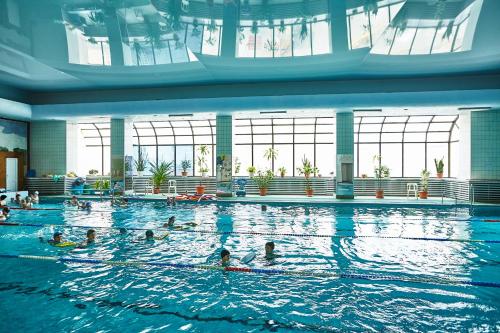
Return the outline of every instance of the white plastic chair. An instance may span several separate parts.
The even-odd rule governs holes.
[[[413,193],[413,195],[416,197],[414,198],[418,198],[418,184],[416,183],[407,183],[407,198],[409,197],[410,193],[414,192]]]
[[[169,180],[168,183],[168,194],[171,194],[171,189],[173,189],[173,194],[176,194],[177,193],[176,184],[176,180]]]

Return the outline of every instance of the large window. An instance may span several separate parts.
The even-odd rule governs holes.
[[[349,49],[355,49],[369,47],[369,48],[373,47],[382,34],[394,19],[406,1],[407,0],[389,0],[385,1],[379,1],[374,6],[372,1],[366,1],[366,5],[353,8],[347,10],[347,22]]]
[[[391,21],[391,26],[387,28],[381,38],[381,42],[376,44],[371,52],[376,54],[399,55],[417,55],[456,52],[469,50],[471,46],[470,42],[466,45],[464,42],[465,35],[469,22],[473,5],[471,4],[455,17],[444,19],[440,18],[426,19],[410,19],[406,17],[406,10],[402,11],[396,20]]]
[[[233,155],[238,158],[241,163],[241,174],[246,174],[246,169],[250,166],[254,166],[258,169],[272,169],[276,174],[279,167],[285,167],[289,176],[298,176],[296,168],[302,166],[301,162],[304,156],[310,160],[319,170],[319,175],[328,176],[335,170],[335,155],[334,136],[335,122],[333,117],[310,117],[308,118],[240,118],[234,119]],[[270,148],[274,148],[278,153],[275,161],[269,161],[264,156],[265,151]]]
[[[110,122],[92,122],[90,123],[79,123],[80,138],[79,143],[78,174],[89,174],[89,170],[97,170],[100,175],[108,175],[110,172]]]
[[[307,56],[331,53],[330,32],[329,20],[327,15],[321,15],[311,18],[285,19],[280,20],[258,21],[249,21],[241,20],[237,37],[237,57],[280,57]]]
[[[426,115],[422,116],[355,116],[354,130],[355,134],[355,176],[360,177],[364,175],[372,177],[374,167],[373,156],[379,154],[382,158],[382,164],[387,165],[390,169],[392,177],[418,177],[423,169],[430,170],[432,174],[435,170],[434,160],[443,158],[445,164],[444,175],[449,177],[457,176],[458,136],[457,115]]]
[[[196,162],[199,156],[199,148],[202,144],[208,146],[208,156],[206,156],[207,164],[209,171],[209,175],[215,176],[215,160],[216,134],[215,119],[194,119],[190,120],[147,121],[135,122],[133,126],[134,130],[133,138],[134,140],[134,159],[136,159],[140,148],[146,154],[149,162],[156,163],[164,161],[168,162],[173,161],[175,166],[174,175],[181,175],[182,169],[181,164],[183,160],[187,160],[191,162],[191,168],[187,170],[189,175],[201,175],[198,166]],[[149,168],[147,168],[145,173],[148,173]]]

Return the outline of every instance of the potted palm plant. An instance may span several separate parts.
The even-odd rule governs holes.
[[[435,157],[434,161],[436,169],[437,177],[438,178],[443,178],[444,164],[444,157],[438,160]]]
[[[155,194],[159,194],[161,185],[167,181],[168,177],[171,175],[172,171],[172,166],[173,162],[167,162],[163,161],[161,162],[156,164],[150,163],[151,168],[150,171],[152,173],[153,193]]]
[[[98,179],[94,184],[94,188],[98,191],[100,191],[100,194],[103,195],[109,195],[110,185],[110,180],[106,179]]]
[[[419,198],[422,199],[427,199],[428,197],[428,184],[430,173],[428,170],[424,169],[421,173],[421,190],[419,193]]]
[[[254,177],[255,171],[256,173],[256,168],[253,166],[249,166],[247,169],[247,171],[249,175],[250,178]]]
[[[274,177],[272,170],[260,171],[260,169],[257,173],[257,175],[252,177],[253,181],[256,183],[259,188],[259,194],[264,197],[267,193],[268,188],[270,183]]]
[[[208,167],[206,157],[209,153],[207,145],[200,145],[198,148],[199,155],[198,158],[198,169],[201,174],[202,177],[206,177],[209,170]]]
[[[306,195],[308,196],[312,196],[313,194],[312,181],[311,183],[310,176],[311,174],[316,175],[318,171],[317,167],[313,167],[309,159],[308,159],[304,156],[302,159],[302,167],[297,168],[297,172],[298,171],[300,175],[304,175],[305,179],[305,187]]]
[[[388,167],[384,165],[381,164],[381,156],[379,155],[375,155],[373,159],[375,163],[374,171],[375,177],[377,181],[376,198],[380,199],[384,199],[383,180],[384,178],[388,178],[390,175],[390,171]]]
[[[98,170],[94,169],[90,169],[92,170],[89,170],[89,175],[93,176],[98,174],[99,173]]]
[[[236,157],[234,161],[235,171],[235,175],[238,175],[240,171],[241,166],[241,162],[240,162],[238,157]]]
[[[279,172],[281,177],[283,178],[285,176],[286,172],[286,168],[283,166],[279,168],[278,171]]]
[[[183,177],[187,177],[188,173],[188,171],[186,171],[192,167],[191,161],[186,159],[186,160],[181,161],[181,165],[182,171],[181,173]]]
[[[268,148],[264,153],[264,158],[266,158],[269,162],[270,160],[270,170],[274,169],[273,168],[273,163],[275,159],[276,159],[278,155],[278,151],[276,149],[272,148]]]
[[[138,152],[138,156],[136,161],[135,162],[135,166],[139,177],[143,176],[143,172],[145,171],[148,161],[147,155],[146,151],[145,153],[142,148],[139,148]]]

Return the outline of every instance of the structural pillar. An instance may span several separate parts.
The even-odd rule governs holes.
[[[330,19],[331,39],[331,48],[333,52],[338,53],[345,53],[349,51],[348,36],[346,16],[346,1],[329,0]]]
[[[232,115],[217,115],[216,118],[216,171],[217,191],[217,196],[232,196]]]
[[[236,54],[236,44],[237,28],[239,15],[239,9],[237,3],[240,1],[230,1],[225,3],[223,9],[223,25],[221,47],[221,56],[234,58]]]
[[[354,116],[352,111],[343,111],[336,114],[336,171],[336,198],[341,199],[350,199],[354,198],[354,187],[353,183],[354,171]]]
[[[121,31],[119,22],[115,8],[107,8],[105,12],[105,23],[109,39],[111,62],[111,66],[124,66],[124,57]]]
[[[117,183],[117,186],[124,190],[126,185],[125,181],[127,170],[131,170],[131,164],[132,162],[130,157],[132,154],[132,123],[126,119],[117,119],[111,119],[110,140],[111,182],[111,186],[114,187]]]

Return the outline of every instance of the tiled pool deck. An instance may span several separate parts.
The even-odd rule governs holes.
[[[259,203],[304,204],[311,203],[313,204],[354,205],[360,204],[365,205],[377,205],[410,206],[414,205],[421,206],[452,206],[456,205],[465,206],[469,206],[469,201],[457,201],[454,199],[436,197],[432,197],[427,199],[421,199],[401,197],[387,197],[383,199],[377,199],[374,197],[364,196],[356,197],[353,199],[337,199],[332,196],[318,196],[308,197],[300,195],[270,195],[266,196],[248,195],[245,197],[229,197],[217,198],[217,202],[248,203]],[[157,201],[166,200],[168,194],[147,194],[149,195],[127,196],[130,200],[148,200]],[[93,195],[80,195],[79,199],[95,199],[101,197]],[[47,196],[47,198],[69,198],[69,196]],[[475,203],[475,205],[484,205],[493,206],[490,204]]]

